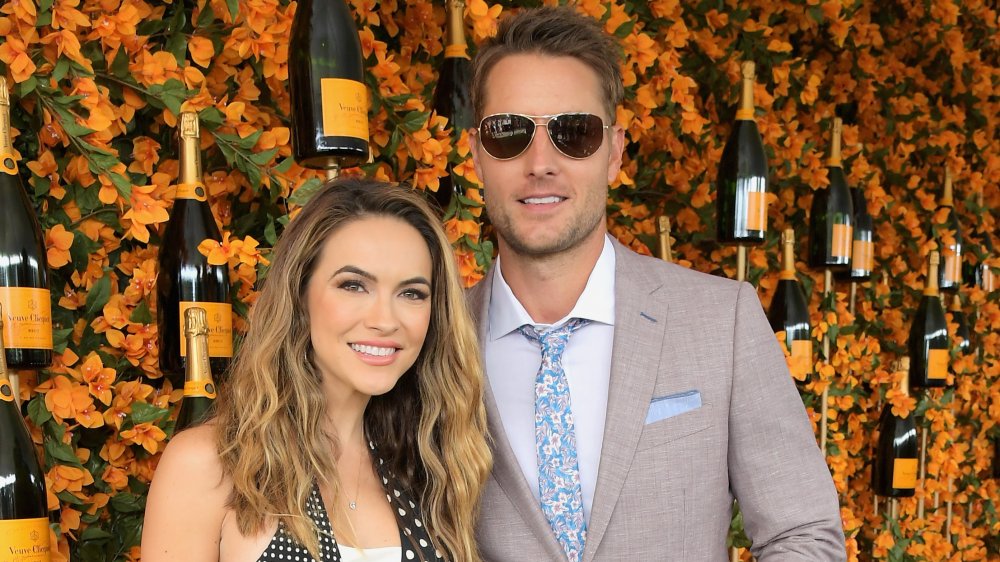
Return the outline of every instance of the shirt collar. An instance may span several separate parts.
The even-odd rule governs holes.
[[[581,318],[614,326],[614,295],[616,259],[614,249],[609,238],[605,236],[603,249],[576,304],[568,315],[550,326],[558,326],[573,318]],[[504,336],[527,324],[546,327],[547,325],[534,322],[523,306],[517,299],[503,277],[499,256],[493,271],[493,286],[489,308],[489,336],[492,341]]]

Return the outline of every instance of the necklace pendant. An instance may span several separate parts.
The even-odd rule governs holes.
[[[356,510],[357,508],[357,506],[356,501],[351,501],[349,504],[349,508],[352,510]]]

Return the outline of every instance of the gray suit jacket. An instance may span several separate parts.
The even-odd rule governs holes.
[[[583,561],[726,561],[726,538],[734,495],[739,501],[758,561],[839,561],[847,558],[836,490],[776,340],[751,285],[695,272],[657,259],[640,256],[616,243],[616,321],[604,442]],[[525,480],[507,440],[489,384],[485,398],[496,463],[485,490],[477,536],[484,558],[489,562],[566,560]],[[481,334],[488,330],[487,312],[492,288],[492,274],[470,291],[470,304]],[[656,421],[646,424],[651,401],[672,407],[657,409]],[[700,394],[700,407],[691,399],[693,390]]]

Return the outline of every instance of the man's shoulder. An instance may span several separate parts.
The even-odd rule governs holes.
[[[617,257],[620,262],[616,268],[618,275],[630,275],[634,272],[653,278],[672,290],[678,291],[691,292],[695,295],[709,293],[726,293],[735,294],[739,289],[740,283],[734,280],[693,270],[677,264],[654,257],[640,254],[623,245],[619,245]]]

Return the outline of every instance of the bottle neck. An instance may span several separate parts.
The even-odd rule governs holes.
[[[0,172],[12,175],[17,175],[18,171],[17,160],[13,148],[11,134],[10,109],[9,104],[4,103],[0,103]]]
[[[939,296],[939,285],[938,281],[939,267],[938,263],[932,261],[929,266],[928,276],[925,289],[923,294],[926,296]]]
[[[794,239],[790,237],[786,234],[782,236],[783,242],[783,257],[782,261],[783,267],[780,275],[780,279],[786,280],[791,280],[795,279],[795,264],[794,243]]]
[[[828,162],[828,167],[842,167],[841,145],[842,127],[842,122],[840,118],[835,118],[834,121],[831,139],[831,147]]]
[[[185,379],[188,382],[199,382],[206,381],[211,382],[212,378],[207,337],[207,333],[199,333],[192,335],[187,335],[187,357]]]
[[[755,66],[753,62],[747,61],[741,65],[741,86],[740,105],[736,115],[736,120],[749,121],[753,121],[755,112],[754,101]]]
[[[942,194],[938,204],[943,207],[954,207],[954,199],[952,182],[950,174],[949,172],[946,177]]]
[[[448,0],[447,5],[448,20],[447,24],[448,38],[445,50],[445,58],[469,58],[468,51],[467,42],[464,31],[464,10],[465,4],[464,0]]]

